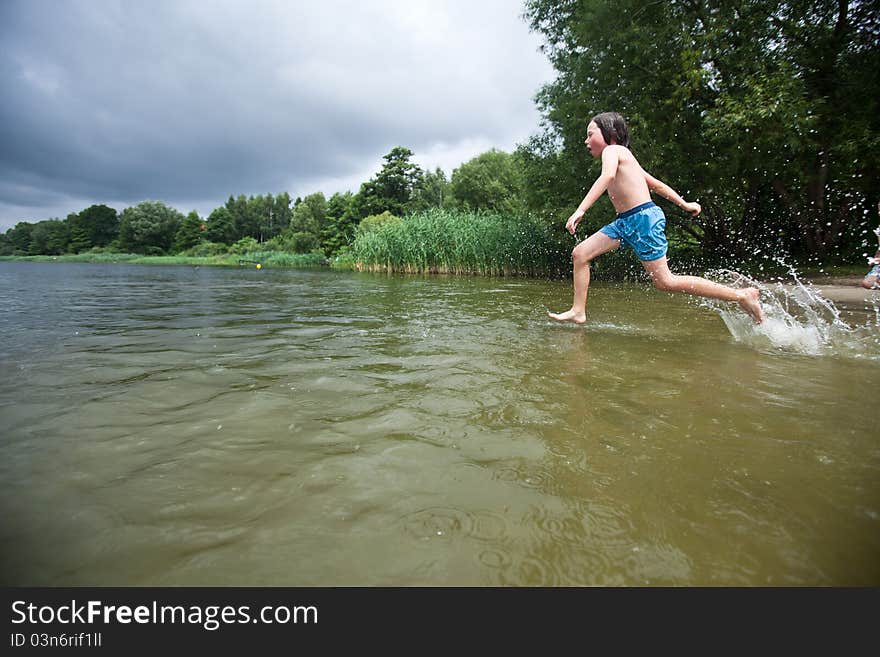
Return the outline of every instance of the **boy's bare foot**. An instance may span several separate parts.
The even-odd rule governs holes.
[[[747,288],[743,290],[738,302],[741,308],[754,319],[756,323],[762,323],[765,318],[759,299],[759,291],[755,288]]]
[[[560,322],[570,322],[578,324],[582,324],[585,323],[586,317],[584,312],[577,313],[572,310],[570,310],[563,313],[547,313],[550,318]]]

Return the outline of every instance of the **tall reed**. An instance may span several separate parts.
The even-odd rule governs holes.
[[[544,276],[558,268],[558,254],[543,225],[531,218],[484,212],[468,212],[440,209],[433,209],[365,229],[358,229],[350,251],[357,269],[368,271],[471,274],[497,276]]]

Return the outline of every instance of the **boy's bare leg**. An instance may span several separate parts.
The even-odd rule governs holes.
[[[743,310],[753,318],[756,323],[762,323],[764,319],[764,313],[759,301],[759,291],[755,288],[736,289],[721,285],[700,277],[692,276],[680,276],[670,273],[666,256],[653,261],[643,261],[642,264],[651,277],[656,288],[661,290],[673,292],[681,292],[704,297],[737,302]]]
[[[573,274],[573,284],[574,288],[572,308],[564,313],[548,313],[549,318],[563,322],[571,322],[581,324],[585,322],[585,308],[590,278],[590,271],[589,266],[592,259],[619,247],[621,241],[611,238],[602,232],[596,232],[573,249],[572,256],[574,269]]]

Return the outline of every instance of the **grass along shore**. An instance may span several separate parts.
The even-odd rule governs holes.
[[[47,255],[23,256],[0,256],[0,261],[67,262],[140,264],[155,265],[227,266],[231,267],[260,265],[265,267],[303,268],[326,266],[329,262],[323,255],[314,253],[300,254],[275,251],[265,251],[242,254],[225,254],[213,256],[185,256],[181,255],[161,256],[150,256],[126,253],[87,253],[51,256]]]
[[[471,274],[494,276],[545,276],[558,267],[559,257],[545,226],[530,218],[489,213],[434,209],[400,218],[389,215],[362,222],[357,231],[348,256],[357,270],[366,271],[416,273]]]

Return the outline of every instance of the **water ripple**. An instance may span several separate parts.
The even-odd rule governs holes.
[[[511,585],[872,584],[880,582],[877,487],[880,457],[865,404],[865,382],[877,379],[869,348],[861,358],[815,358],[784,350],[744,349],[729,337],[717,315],[648,289],[596,284],[585,328],[547,323],[542,308],[552,299],[570,299],[569,282],[389,276],[264,270],[0,263],[0,514],[0,546],[9,557],[0,583],[28,585],[386,585],[419,584]]]

